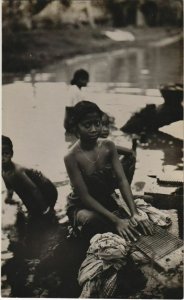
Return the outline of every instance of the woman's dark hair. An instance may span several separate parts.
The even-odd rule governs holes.
[[[89,78],[89,74],[86,70],[82,69],[78,69],[80,70],[77,70],[74,74],[72,79],[70,83],[72,84],[70,85],[77,85],[78,81],[78,80],[82,79],[86,79],[88,82]]]
[[[102,118],[103,113],[98,106],[94,103],[89,101],[84,100],[79,102],[73,107],[72,118],[73,119],[72,122],[75,127],[86,115],[86,114],[93,113],[98,113],[99,117]]]
[[[2,135],[2,145],[7,145],[11,150],[12,152],[13,150],[13,144],[10,138],[6,136]]]
[[[104,112],[103,113],[102,118],[105,118],[106,119],[106,123],[109,124],[110,124],[110,118],[108,114]]]

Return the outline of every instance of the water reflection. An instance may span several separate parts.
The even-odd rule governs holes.
[[[183,144],[182,140],[180,140],[170,135],[160,132],[149,137],[148,135],[149,147],[149,149],[156,150],[160,149],[161,150],[162,150],[164,155],[163,158],[163,165],[171,165],[176,166],[181,163],[181,159],[183,155],[182,150]]]
[[[110,82],[117,83],[115,82],[131,83],[132,86],[142,88],[140,89],[153,88],[158,88],[160,84],[172,82],[182,82],[182,41],[163,47],[130,48],[113,51],[109,53],[106,53],[81,56],[59,62],[46,67],[40,72],[33,71],[25,77],[22,75],[18,78],[28,81],[37,81],[35,82],[44,81],[52,81],[65,82],[69,83],[75,70],[81,68],[85,69],[90,73],[90,82]],[[13,75],[3,74],[3,82],[12,82],[13,78],[18,77]]]
[[[61,62],[45,69],[44,71],[55,74],[55,80],[69,82],[74,70],[82,67],[88,71],[90,75],[90,81],[95,82],[120,82],[131,83],[134,87],[147,88],[158,88],[161,83],[176,82],[182,82],[182,69],[181,65],[182,53],[182,46],[181,42],[165,47],[132,48],[115,51],[111,53],[102,54],[98,54],[94,56],[87,56],[82,57],[78,60],[66,60],[64,64]],[[147,70],[147,73],[142,72],[142,70]]]

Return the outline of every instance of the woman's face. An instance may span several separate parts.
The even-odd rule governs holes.
[[[2,145],[2,165],[4,166],[10,163],[11,159],[13,155],[12,150],[6,145]]]
[[[88,113],[79,123],[77,128],[77,132],[81,140],[90,142],[95,141],[100,137],[101,133],[101,127],[102,127],[101,123],[101,119],[98,113],[94,112],[95,113]]]
[[[109,127],[109,121],[107,116],[105,115],[103,115],[102,120],[102,128],[100,137],[105,138],[107,138],[110,132]]]
[[[77,82],[77,86],[80,88],[88,86],[87,85],[89,80],[86,78],[81,78],[83,77],[79,78],[78,78]]]

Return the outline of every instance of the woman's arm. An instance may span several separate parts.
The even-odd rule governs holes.
[[[131,149],[126,148],[118,145],[116,145],[117,153],[120,155],[135,155],[134,151]]]
[[[46,214],[44,213],[48,211],[48,206],[44,200],[42,193],[40,191],[33,181],[28,177],[24,169],[20,169],[16,170],[16,179],[17,183],[15,184],[21,185],[21,187],[25,192],[26,190],[26,198],[30,199],[30,202],[33,198],[38,204],[42,214]]]
[[[148,233],[152,233],[153,232],[151,224],[148,220],[148,219],[145,220],[141,219],[141,216],[139,216],[138,211],[136,207],[130,187],[130,186],[125,175],[123,168],[118,158],[118,154],[117,153],[116,148],[113,142],[110,142],[110,144],[112,164],[118,183],[118,186],[122,196],[128,206],[129,207],[132,220],[136,220],[142,228],[142,229],[145,234],[148,232]]]
[[[4,177],[3,177],[5,185],[7,189],[6,198],[5,199],[5,203],[10,204],[14,203],[16,202],[12,199],[13,195],[13,191],[14,192],[10,185],[9,185]]]
[[[122,166],[119,160],[115,145],[114,144],[114,143],[109,141],[108,145],[110,149],[110,150],[112,165],[115,175],[117,179],[119,189],[123,198],[128,206],[129,207],[131,216],[138,212],[136,207],[130,187],[126,177]]]
[[[12,198],[13,194],[13,189],[12,188],[8,183],[4,177],[3,176],[4,181],[7,191],[7,198]]]

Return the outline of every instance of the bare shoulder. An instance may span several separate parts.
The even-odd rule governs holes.
[[[14,163],[14,171],[16,175],[20,175],[24,173],[26,170],[26,168],[18,164]]]
[[[107,149],[109,149],[110,150],[115,148],[115,146],[114,142],[108,139],[103,139],[105,140],[100,140],[101,145]]]
[[[16,172],[21,172],[25,171],[25,167],[22,166],[16,163],[14,163],[14,168]]]
[[[76,161],[77,157],[78,149],[78,142],[76,142],[69,151],[64,157],[64,160],[65,164],[72,164]]]

